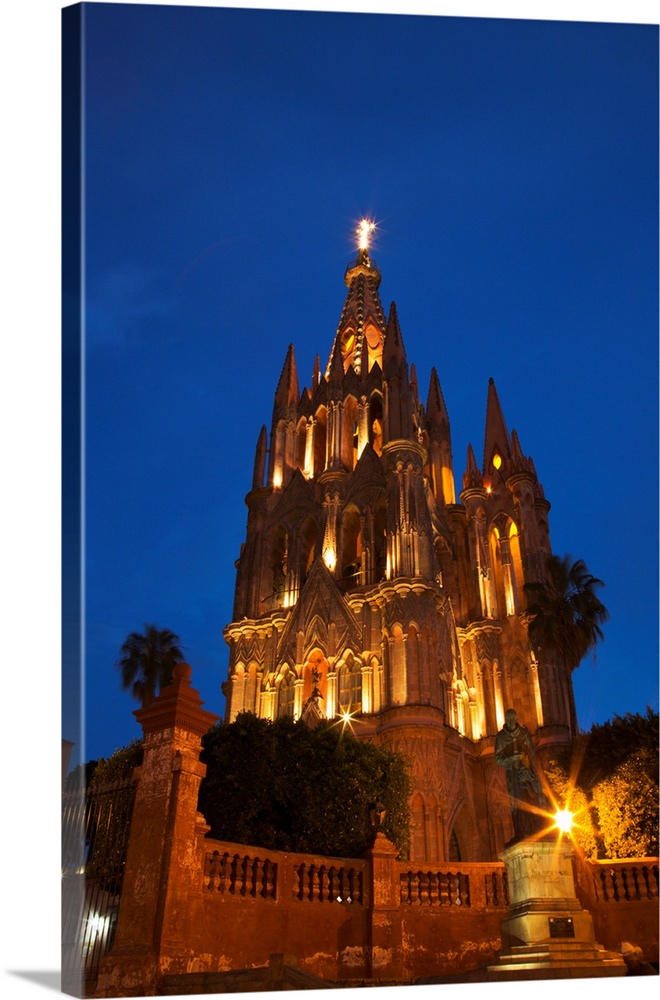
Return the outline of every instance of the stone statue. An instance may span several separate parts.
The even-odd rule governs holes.
[[[495,746],[495,759],[497,764],[506,769],[507,785],[515,838],[509,843],[524,839],[540,831],[547,824],[547,817],[542,814],[548,807],[542,788],[540,777],[540,766],[537,760],[535,749],[528,730],[518,722],[516,710],[510,708],[506,711],[504,727],[497,734]]]
[[[311,695],[304,704],[301,716],[302,720],[311,728],[315,728],[324,717],[320,702],[323,698],[319,685],[322,675],[314,665],[311,670],[310,675],[313,687]]]

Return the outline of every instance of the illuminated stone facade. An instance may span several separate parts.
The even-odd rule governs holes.
[[[410,757],[414,788],[412,799],[412,860],[493,860],[512,833],[504,778],[494,763],[494,739],[511,705],[533,735],[542,759],[571,737],[576,725],[570,675],[550,659],[537,661],[529,646],[523,584],[542,578],[550,547],[547,503],[531,459],[523,454],[517,434],[508,432],[493,381],[488,385],[483,467],[479,469],[471,446],[458,500],[455,493],[449,420],[437,374],[433,368],[426,404],[421,401],[414,366],[409,367],[394,303],[386,317],[379,298],[380,273],[364,247],[346,271],[347,296],[326,369],[316,361],[311,386],[300,391],[293,346],[289,347],[275,395],[270,438],[264,426],[257,445],[252,488],[247,497],[247,534],[239,558],[233,618],[224,633],[230,648],[226,719],[248,710],[262,717],[347,718],[356,735],[396,745]]]

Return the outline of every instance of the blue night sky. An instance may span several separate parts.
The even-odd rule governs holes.
[[[352,229],[363,214],[379,223],[373,256],[383,272],[380,294],[386,310],[395,299],[409,362],[414,363],[424,399],[432,366],[437,367],[451,422],[455,477],[459,490],[469,442],[482,459],[488,378],[494,378],[506,420],[534,461],[549,502],[553,550],[579,558],[607,585],[600,595],[612,614],[595,662],[585,661],[574,677],[580,727],[658,704],[657,427],[658,317],[658,30],[653,25],[96,4],[85,4],[86,520],[86,745],[79,749],[86,759],[104,756],[140,734],[130,693],[121,691],[115,661],[125,635],[151,622],[178,633],[206,708],[222,715],[228,652],[221,631],[231,619],[236,560],[244,534],[255,447],[262,423],[270,426],[273,396],[289,343],[294,343],[301,387],[310,383],[315,353],[326,363],[345,297],[344,267],[353,254]]]

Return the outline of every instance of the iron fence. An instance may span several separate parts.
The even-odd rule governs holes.
[[[72,788],[64,792],[62,804],[62,987],[64,991],[89,996],[95,989],[100,959],[111,950],[114,939],[136,784],[130,779],[97,788],[92,784],[86,789]]]

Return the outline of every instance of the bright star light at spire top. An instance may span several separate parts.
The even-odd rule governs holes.
[[[370,220],[362,219],[359,224],[356,231],[358,238],[358,246],[360,250],[368,250],[370,237],[372,233],[376,228],[376,224]]]

